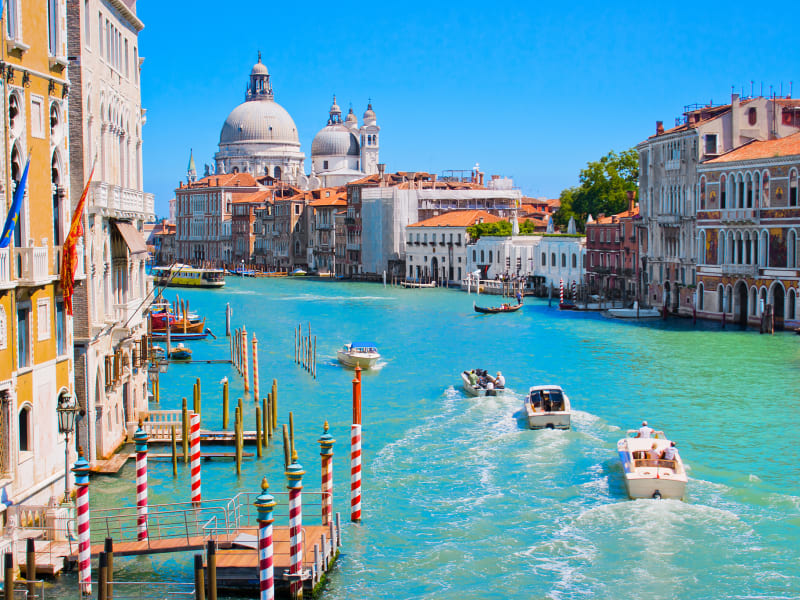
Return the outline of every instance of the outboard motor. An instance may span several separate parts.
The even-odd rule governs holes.
[[[659,490],[655,490],[652,496],[652,498],[658,500],[662,499],[662,496]]]

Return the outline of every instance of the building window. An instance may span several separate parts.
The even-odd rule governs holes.
[[[5,350],[7,347],[7,317],[6,312],[4,306],[0,305],[0,350]]]
[[[561,266],[562,268],[566,267],[566,254],[562,253],[561,256]]]
[[[50,298],[44,298],[37,301],[37,319],[38,341],[46,340],[50,338],[51,324]]]
[[[551,266],[554,267],[556,266],[556,255],[555,253],[551,253]]]
[[[50,56],[59,56],[60,52],[60,45],[59,24],[60,20],[59,9],[59,0],[48,0],[48,45]]]
[[[753,126],[756,124],[757,120],[757,111],[755,107],[751,107],[748,111],[748,121],[749,125]]]
[[[32,407],[28,404],[21,409],[19,413],[18,423],[19,443],[19,452],[27,452],[32,451],[32,441],[31,428],[32,422],[31,413]]]
[[[39,138],[44,138],[44,97],[31,95],[30,104],[31,102],[31,136]]]
[[[798,205],[798,174],[796,170],[791,170],[789,177],[789,206],[793,206],[793,207]]]
[[[704,136],[704,140],[705,148],[704,153],[707,155],[717,155],[717,134],[707,134]]]
[[[327,160],[323,161],[323,169],[326,170],[328,169],[328,164],[329,164]]]
[[[28,367],[30,363],[30,354],[29,350],[30,346],[29,333],[29,319],[30,307],[18,307],[17,312],[17,327],[18,349],[18,368]]]
[[[720,204],[720,209],[726,209],[727,191],[727,180],[725,175],[721,175],[719,184]]]
[[[9,39],[17,40],[21,39],[20,22],[20,0],[7,0],[6,7],[6,22],[7,32]]]
[[[56,301],[56,312],[57,354],[62,355],[66,354],[66,326],[64,306],[63,301]]]
[[[572,268],[577,268],[577,256],[576,254],[572,254]]]
[[[542,252],[541,255],[541,266],[546,266],[546,253]]]

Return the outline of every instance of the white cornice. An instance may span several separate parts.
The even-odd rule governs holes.
[[[144,27],[144,23],[140,20],[137,17],[127,6],[122,0],[108,0],[110,5],[117,9],[123,18],[124,17],[133,27],[138,34]]]

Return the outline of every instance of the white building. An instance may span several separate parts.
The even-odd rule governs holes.
[[[330,109],[327,125],[317,133],[312,143],[312,172],[307,184],[309,189],[344,185],[349,182],[377,172],[377,166],[379,159],[379,143],[378,134],[381,128],[377,126],[375,114],[370,103],[364,115],[364,125],[359,129],[357,118],[351,108],[345,120],[341,119],[341,111],[334,96],[333,104]]]
[[[267,67],[261,63],[261,56],[259,52],[258,62],[253,66],[244,102],[233,109],[226,119],[221,131],[218,151],[215,156],[216,174],[235,173],[249,173],[256,177],[267,175],[288,183],[305,187],[307,181],[303,169],[305,155],[301,152],[297,129],[292,117],[283,107],[274,101],[274,96]]]
[[[79,199],[96,155],[97,161],[87,203],[88,220],[84,241],[87,270],[85,282],[75,286],[74,309],[74,347],[76,396],[86,415],[78,424],[79,440],[90,462],[111,454],[133,429],[140,412],[148,410],[146,373],[141,341],[147,329],[141,312],[151,286],[145,273],[146,247],[141,231],[144,223],[155,219],[153,195],[143,192],[142,165],[142,129],[146,121],[141,105],[138,33],[145,27],[135,14],[135,3],[112,0],[87,0],[70,3],[67,22],[70,61],[69,70],[70,89],[69,94],[70,191],[74,204]]]
[[[470,239],[467,228],[478,223],[491,223],[500,221],[500,218],[484,211],[469,210],[451,212],[409,225],[406,229],[406,280],[432,280],[449,284],[458,284],[469,273],[467,252]]]

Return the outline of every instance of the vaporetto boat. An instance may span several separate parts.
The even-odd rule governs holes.
[[[222,288],[225,284],[224,271],[220,269],[195,268],[184,264],[177,263],[170,266],[164,267],[155,267],[151,270],[155,280],[155,284],[159,286],[180,287]]]
[[[529,427],[533,429],[541,429],[545,428],[556,429],[569,429],[571,425],[571,407],[569,399],[560,386],[556,385],[542,385],[531,387],[525,401],[524,405]]]
[[[625,438],[618,441],[618,451],[623,467],[627,492],[630,498],[662,498],[683,499],[688,479],[683,463],[677,450],[673,447],[674,459],[660,458],[666,449],[673,446],[661,430],[654,432],[654,437],[637,437],[639,430],[628,430]]]

